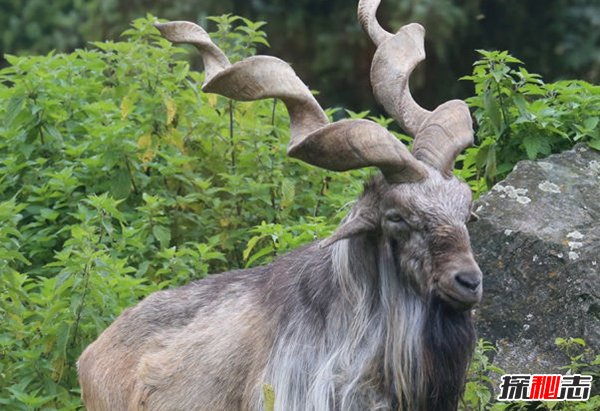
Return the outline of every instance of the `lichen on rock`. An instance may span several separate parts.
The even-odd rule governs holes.
[[[494,361],[509,372],[563,372],[559,369],[567,360],[554,344],[555,337],[581,337],[596,351],[600,353],[600,265],[597,260],[600,253],[600,153],[579,144],[572,150],[548,157],[542,161],[522,161],[508,177],[479,199],[475,206],[480,220],[469,225],[473,247],[484,276],[484,298],[476,314],[480,336],[496,343],[499,350]]]

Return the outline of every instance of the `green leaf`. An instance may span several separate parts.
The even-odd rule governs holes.
[[[281,200],[280,205],[282,209],[286,209],[292,206],[294,202],[295,194],[295,186],[293,182],[289,179],[283,179],[281,189]]]
[[[522,117],[528,118],[529,116],[529,112],[527,107],[527,103],[524,96],[519,94],[517,94],[512,97],[513,104],[514,103],[517,107]]]
[[[4,54],[4,57],[9,64],[15,66],[19,65],[20,63],[24,58],[10,54],[6,53],[8,54]]]
[[[587,145],[596,150],[600,151],[600,139],[593,139],[595,140],[591,140],[587,141]]]
[[[523,144],[525,148],[528,158],[531,160],[535,159],[540,151],[542,145],[540,137],[536,136],[526,136],[523,141]]]
[[[491,145],[487,153],[485,164],[485,176],[488,182],[494,182],[497,173],[496,166],[497,165],[496,160],[496,150],[495,145]]]
[[[349,115],[351,119],[363,119],[369,116],[370,112],[371,111],[367,110],[360,112],[355,112],[351,110],[347,109],[344,111]]]
[[[504,126],[502,122],[502,117],[499,104],[497,98],[491,90],[487,90],[484,94],[483,99],[484,103],[484,107],[487,115],[493,127],[494,132],[497,138],[501,135],[504,129]]]
[[[127,119],[130,114],[133,110],[135,102],[135,100],[132,94],[127,94],[122,100],[120,107],[121,117],[123,119]]]
[[[63,141],[63,137],[59,130],[53,125],[51,124],[45,124],[44,127],[45,130],[54,140],[62,142]]]
[[[267,39],[263,37],[259,36],[257,36],[252,38],[252,42],[258,44],[262,44],[268,47],[272,47],[271,46]]]
[[[275,407],[275,394],[274,390],[272,386],[268,384],[263,384],[263,407],[264,411],[274,411]]]
[[[549,153],[550,147],[548,140],[544,136],[532,135],[527,135],[523,140],[523,145],[526,151],[527,155],[530,160],[536,159],[540,153]]]
[[[488,144],[485,144],[480,146],[475,156],[475,163],[477,168],[480,169],[484,169],[487,160],[489,151],[492,149],[492,145]]]
[[[268,255],[274,253],[275,249],[274,245],[271,243],[250,256],[249,257],[244,267],[247,268],[252,266],[254,262],[255,262]]]
[[[10,99],[6,108],[5,118],[5,122],[7,127],[12,127],[14,119],[16,118],[23,108],[23,104],[25,100],[24,96],[15,96]]]
[[[598,117],[587,117],[583,122],[584,127],[589,130],[594,130],[597,126],[599,122],[600,118]]]
[[[130,175],[128,170],[126,169],[119,169],[116,174],[111,181],[110,190],[114,198],[119,199],[123,199],[128,197],[131,192],[132,186]]]
[[[173,99],[169,97],[165,97],[163,100],[166,110],[166,125],[170,125],[175,117],[177,110],[176,103]]]
[[[259,240],[260,240],[265,236],[253,236],[248,242],[246,247],[243,252],[243,258],[246,262],[248,259],[250,254],[255,246]]]
[[[171,237],[171,233],[170,229],[167,228],[159,225],[155,225],[152,229],[152,232],[154,236],[159,242],[161,246],[162,249],[167,248],[170,244]]]

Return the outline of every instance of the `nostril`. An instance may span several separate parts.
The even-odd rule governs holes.
[[[475,272],[460,272],[455,275],[455,279],[461,286],[470,290],[474,291],[478,288],[481,283],[481,280],[479,274]]]

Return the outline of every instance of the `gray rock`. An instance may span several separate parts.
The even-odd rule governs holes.
[[[484,275],[484,297],[476,314],[479,336],[494,342],[499,350],[493,362],[509,372],[531,373],[536,372],[560,372],[559,367],[568,363],[568,359],[554,345],[555,337],[583,337],[591,348],[600,354],[600,154],[580,144],[572,150],[537,161],[521,161],[511,174],[475,203],[475,212],[481,219],[469,226],[474,251]]]

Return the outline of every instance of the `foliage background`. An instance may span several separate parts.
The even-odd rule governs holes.
[[[124,309],[154,291],[202,278],[206,273],[265,263],[280,253],[328,234],[352,204],[370,170],[330,174],[283,156],[288,137],[288,117],[282,104],[272,100],[243,104],[200,92],[203,74],[190,69],[188,49],[179,48],[160,38],[152,26],[153,16],[136,20],[120,41],[95,42],[71,53],[27,57],[5,56],[8,65],[0,73],[0,323],[0,404],[10,410],[53,409],[77,409],[80,405],[74,364],[80,352]],[[577,140],[599,147],[600,88],[579,80],[545,83],[506,52],[483,52],[465,82],[476,89],[469,101],[476,115],[478,144],[461,157],[456,171],[478,194],[503,175],[521,158],[536,158],[571,146]],[[228,15],[211,19],[216,31],[212,36],[235,62],[267,44],[263,24]],[[492,407],[482,372],[476,370],[466,403],[483,410]],[[370,118],[387,127],[391,120],[364,112],[328,110],[329,115]],[[474,365],[492,372],[482,356]],[[409,143],[407,136],[395,135]]]
[[[0,25],[3,29],[0,45],[0,53],[23,54],[46,53],[51,50],[68,51],[99,39],[116,39],[132,20],[150,13],[166,19],[196,21],[206,27],[207,16],[232,13],[256,20],[267,20],[272,46],[271,53],[291,62],[301,77],[313,88],[322,91],[321,101],[327,107],[339,106],[357,111],[366,109],[379,110],[370,93],[369,78],[370,59],[374,49],[356,23],[356,2],[343,0],[208,0],[187,1],[145,0],[0,0]],[[471,71],[471,63],[477,58],[474,49],[508,50],[527,63],[529,69],[550,81],[573,77],[595,83],[600,79],[600,3],[594,0],[383,0],[379,14],[383,25],[392,31],[410,21],[421,22],[427,29],[427,63],[417,70],[412,85],[418,100],[426,107],[431,108],[451,98],[465,98],[473,93],[469,85],[455,81]]]
[[[75,365],[79,353],[124,309],[155,290],[192,281],[213,272],[264,262],[283,250],[303,244],[330,231],[360,187],[360,179],[347,174],[331,174],[284,157],[289,123],[285,107],[273,100],[254,103],[237,103],[199,91],[204,74],[189,70],[185,52],[161,38],[149,18],[136,20],[122,42],[96,42],[87,50],[36,57],[6,56],[11,65],[0,72],[1,123],[0,128],[0,282],[0,403],[11,409],[74,409],[79,405]],[[215,35],[234,61],[254,52],[254,44],[265,42],[259,24],[226,16],[216,20],[220,29]],[[232,32],[229,24],[240,23]]]

